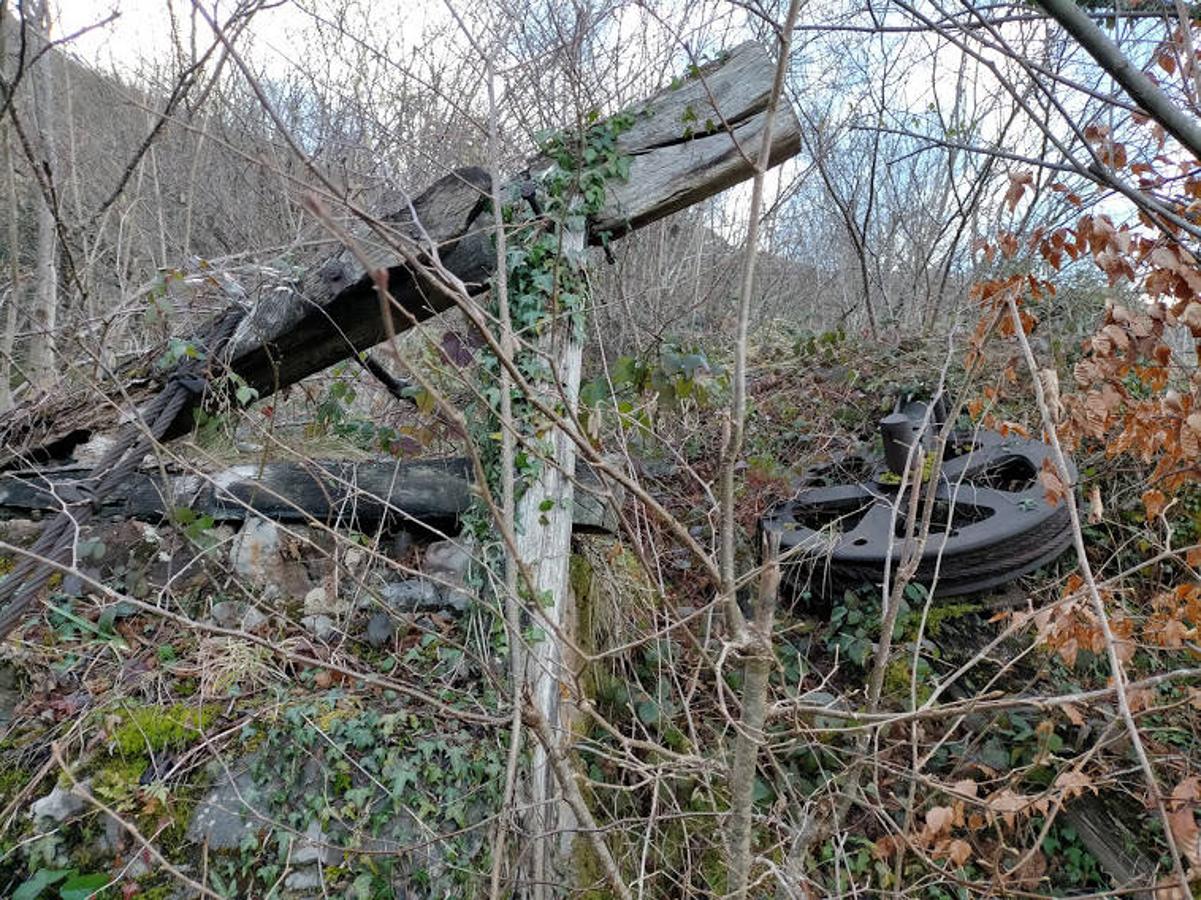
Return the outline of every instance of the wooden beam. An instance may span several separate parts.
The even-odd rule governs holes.
[[[589,223],[589,242],[626,234],[751,177],[762,142],[774,65],[761,45],[748,42],[677,86],[665,89],[634,107],[635,125],[618,142],[632,160],[628,182],[611,186],[608,206]],[[311,265],[297,281],[263,286],[232,341],[231,368],[263,397],[385,340],[389,329],[368,271],[347,248],[342,248]],[[491,217],[485,212],[491,181],[482,169],[468,168],[449,173],[399,210],[385,211],[376,227],[358,223],[348,229],[367,252],[369,265],[389,271],[389,288],[404,312],[391,314],[391,326],[399,333],[451,306],[451,300],[406,266],[389,242],[436,246],[439,260],[475,294],[484,291],[495,264]],[[64,394],[21,405],[0,426],[0,469],[32,461],[67,458],[73,448],[95,433],[110,430],[119,417],[118,403],[142,404],[159,390],[163,381],[149,369],[157,353],[119,373],[103,394],[120,400],[97,402],[95,386],[77,387]],[[771,138],[772,165],[798,153],[801,132],[794,112],[786,105],[777,112]],[[183,410],[168,436],[190,430],[194,405]]]
[[[173,510],[182,508],[213,517],[216,522],[237,522],[253,516],[289,523],[314,523],[368,530],[382,524],[395,529],[413,525],[451,525],[471,506],[473,495],[470,463],[465,457],[404,462],[395,460],[278,462],[241,464],[211,474],[169,472],[166,484],[159,469],[140,470],[99,503],[97,518],[157,521],[171,517]],[[71,466],[47,470],[0,473],[0,520],[32,517],[60,511],[90,475],[88,468]],[[577,474],[585,489],[576,492],[568,520],[577,533],[616,531],[615,503],[608,503],[596,474],[585,468]]]

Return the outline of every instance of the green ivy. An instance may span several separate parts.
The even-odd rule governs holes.
[[[628,179],[631,159],[620,150],[619,136],[634,125],[635,115],[625,112],[600,122],[594,112],[587,127],[580,133],[556,131],[539,135],[542,168],[530,175],[528,182],[511,184],[500,215],[506,231],[505,271],[512,328],[522,343],[532,344],[563,316],[569,316],[576,338],[581,340],[591,291],[587,273],[586,235],[589,220],[604,208],[609,182]],[[472,417],[478,423],[475,438],[483,453],[491,486],[499,491],[501,366],[495,354],[484,352],[481,361],[481,394],[487,406],[486,415]],[[526,442],[537,446],[550,425],[521,391],[514,389],[511,399],[514,421]],[[525,380],[533,387],[549,384],[552,375],[543,358],[528,348],[518,351],[514,364]],[[541,465],[535,454],[519,450],[516,460],[519,494],[539,475]],[[499,319],[494,290],[491,311],[493,322]],[[479,523],[488,529],[485,516]]]

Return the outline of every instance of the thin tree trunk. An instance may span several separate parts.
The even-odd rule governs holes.
[[[731,809],[729,821],[731,858],[727,883],[727,896],[740,900],[746,897],[751,867],[752,806],[759,748],[763,741],[763,730],[766,719],[768,683],[773,663],[772,632],[780,575],[778,535],[768,535],[765,541],[764,568],[760,578],[759,596],[753,621],[748,629],[749,635],[747,658],[744,669],[743,707],[736,740],[734,761],[730,771]]]
[[[1201,160],[1201,126],[1191,114],[1181,108],[1126,57],[1113,41],[1090,19],[1088,14],[1073,0],[1038,0],[1038,4],[1072,36],[1106,73],[1115,79],[1137,104],[1197,158]]]
[[[9,206],[7,240],[10,281],[9,293],[4,307],[5,318],[3,331],[0,335],[0,413],[7,412],[14,404],[12,390],[13,366],[13,355],[18,324],[18,307],[20,302],[19,219],[19,205],[10,139],[6,118],[0,124],[0,151],[3,157],[2,174],[7,177]],[[8,31],[4,23],[0,23],[0,66],[7,58],[7,39]]]
[[[28,363],[30,377],[38,387],[49,387],[56,379],[56,359],[55,336],[58,308],[57,257],[58,250],[55,215],[48,198],[43,198],[38,207],[37,231],[36,298],[32,313],[32,324]],[[54,102],[52,57],[47,53],[35,64],[30,74],[34,82],[34,114],[41,136],[43,163],[52,179],[57,176],[57,161],[53,131],[53,116]],[[48,40],[51,14],[49,0],[43,0],[39,5],[30,4],[26,15],[34,18],[40,32],[39,41]]]

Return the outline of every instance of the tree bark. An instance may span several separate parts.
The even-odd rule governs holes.
[[[516,507],[517,551],[522,565],[532,576],[534,595],[529,605],[542,635],[525,648],[526,684],[532,701],[557,748],[565,745],[562,690],[571,681],[564,667],[564,647],[559,637],[574,619],[573,598],[568,582],[576,452],[575,444],[556,426],[548,438],[552,448],[537,478],[529,484]],[[552,871],[553,860],[567,856],[556,852],[555,842],[570,838],[574,824],[561,821],[563,813],[546,744],[539,742],[532,745],[528,805],[532,813],[529,830],[532,843],[531,897],[553,897],[560,874]],[[564,416],[571,417],[577,409],[583,348],[575,333],[571,316],[560,316],[539,342],[537,350],[553,363],[557,384],[546,388],[542,399],[552,406],[562,405]],[[582,248],[582,234],[575,248],[564,246],[565,254]]]

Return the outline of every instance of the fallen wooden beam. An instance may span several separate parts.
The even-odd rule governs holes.
[[[238,465],[210,474],[168,472],[166,484],[159,469],[140,470],[97,504],[96,518],[156,521],[170,518],[177,509],[187,509],[199,516],[211,516],[215,522],[236,522],[254,516],[287,523],[319,523],[368,531],[382,524],[392,529],[413,525],[451,525],[470,507],[473,497],[471,466],[465,457],[406,462],[392,460],[277,462]],[[48,470],[0,473],[0,520],[54,514],[74,499],[91,474],[86,467],[66,466]],[[596,475],[582,466],[577,475],[584,488],[574,494],[574,529],[578,532],[615,532],[616,510],[604,500]]]
[[[632,159],[628,181],[610,185],[604,210],[589,223],[588,238],[594,244],[608,237],[618,237],[750,178],[762,144],[774,65],[761,45],[748,42],[686,80],[633,107],[635,124],[618,139],[619,148]],[[231,368],[263,397],[385,340],[389,328],[367,268],[345,247],[313,264],[296,282],[264,286],[232,339]],[[495,265],[491,218],[485,209],[491,181],[481,168],[452,171],[399,210],[384,211],[377,226],[348,225],[372,267],[387,269],[390,289],[403,312],[391,312],[391,327],[399,332],[450,307],[451,300],[406,266],[388,242],[436,245],[440,262],[474,293],[483,292]],[[115,426],[118,410],[143,403],[160,391],[163,381],[143,364],[123,370],[103,394],[116,400],[98,403],[96,386],[79,386],[60,396],[42,398],[16,408],[0,428],[0,468],[53,459],[65,459],[75,446]],[[776,115],[769,148],[772,166],[798,153],[801,131],[794,112],[785,104]],[[167,436],[184,434],[192,425],[195,402],[182,410]]]

